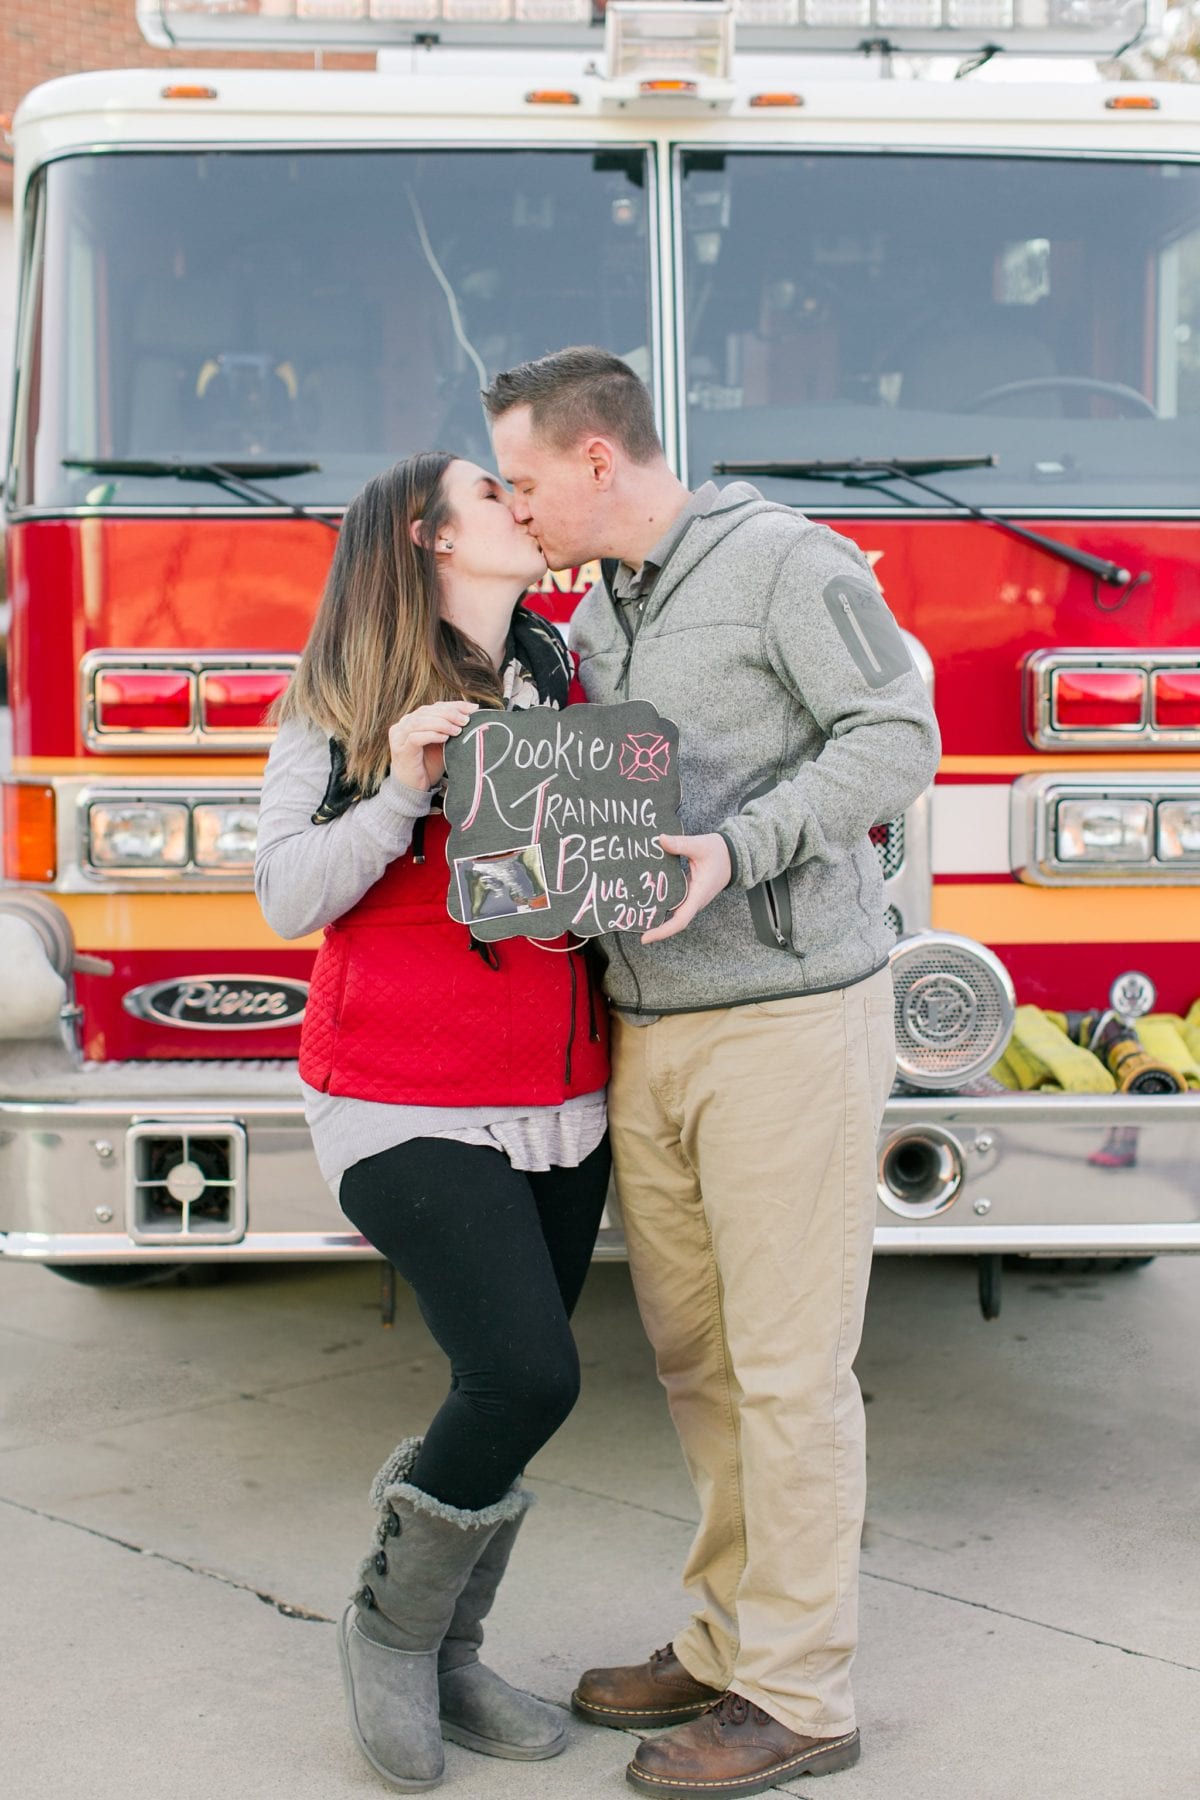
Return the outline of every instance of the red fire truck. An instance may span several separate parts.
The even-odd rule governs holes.
[[[946,751],[934,789],[876,835],[895,930],[900,1073],[880,1142],[878,1249],[974,1254],[991,1285],[1002,1254],[1132,1256],[1200,1247],[1200,1093],[1007,1091],[990,1077],[1019,1005],[1062,1011],[1158,1009],[1184,1017],[1200,989],[1200,93],[1087,79],[990,80],[1013,52],[1115,50],[1130,16],[1110,0],[664,0],[594,9],[591,0],[143,0],[142,25],[156,43],[382,46],[376,73],[119,72],[59,79],[28,96],[14,126],[23,254],[14,427],[6,490],[13,756],[4,785],[5,894],[0,902],[0,1253],[93,1280],[128,1281],[186,1262],[369,1255],[320,1182],[303,1121],[294,1062],[314,942],[281,943],[260,917],[250,885],[267,710],[304,644],[344,504],[376,469],[424,445],[490,458],[478,389],[497,370],[569,342],[598,342],[625,356],[652,387],[669,456],[689,485],[745,470],[767,494],[827,520],[863,546],[934,690]],[[591,569],[547,575],[535,602],[565,629]],[[949,49],[962,79],[938,80]]]

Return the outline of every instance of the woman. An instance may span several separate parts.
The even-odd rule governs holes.
[[[348,508],[322,603],[296,675],[283,699],[262,793],[255,889],[270,925],[287,938],[325,927],[302,1032],[300,1070],[317,1159],[348,1218],[412,1285],[425,1321],[452,1364],[451,1390],[423,1437],[403,1440],[374,1480],[378,1540],[339,1628],[342,1665],[354,1737],[376,1770],[401,1789],[429,1788],[442,1777],[442,1735],[489,1754],[533,1760],[566,1746],[561,1713],[508,1685],[478,1661],[483,1625],[531,1498],[518,1479],[525,1464],[571,1412],[580,1376],[569,1320],[588,1267],[608,1183],[603,1022],[583,956],[519,939],[484,945],[447,914],[446,825],[438,805],[445,744],[480,706],[564,706],[571,666],[556,632],[518,602],[546,566],[536,543],[515,522],[502,485],[478,467],[440,452],[414,456],[373,480]]]

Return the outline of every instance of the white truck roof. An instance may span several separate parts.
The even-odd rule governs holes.
[[[708,143],[744,147],[874,148],[1172,156],[1200,154],[1200,87],[1184,83],[1120,84],[1100,80],[942,81],[825,78],[804,58],[805,77],[784,58],[735,58],[732,99],[721,106],[657,95],[618,107],[600,75],[583,72],[578,56],[490,52],[482,74],[480,53],[413,53],[414,72],[279,71],[232,69],[98,71],[58,78],[29,92],[14,118],[16,194],[21,195],[33,169],[64,154],[148,146],[341,146],[617,143]],[[796,106],[754,106],[754,96],[783,88],[800,96]],[[539,88],[568,89],[578,104],[546,104],[530,97]],[[207,91],[212,98],[166,97],[189,86]],[[1148,103],[1138,110],[1115,108],[1135,96]]]

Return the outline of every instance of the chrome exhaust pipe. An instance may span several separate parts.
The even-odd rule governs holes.
[[[910,1218],[931,1217],[944,1211],[956,1200],[965,1176],[964,1148],[953,1134],[936,1125],[902,1128],[892,1133],[880,1148],[878,1167],[878,1193],[880,1201],[897,1215]]]

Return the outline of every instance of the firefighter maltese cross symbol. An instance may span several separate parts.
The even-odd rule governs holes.
[[[657,782],[668,775],[670,767],[670,746],[668,740],[660,734],[645,732],[627,734],[620,747],[619,762],[619,774],[627,780],[643,782]]]

